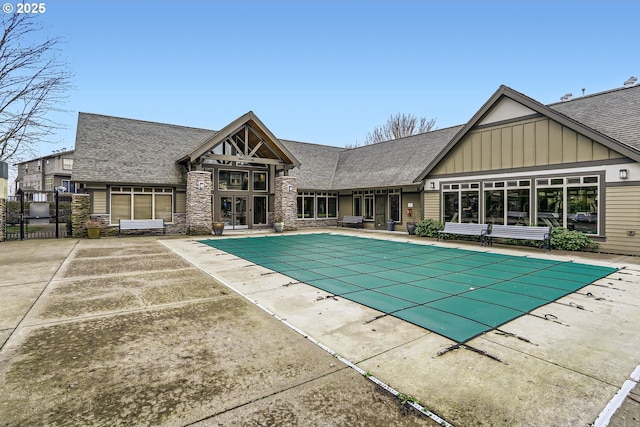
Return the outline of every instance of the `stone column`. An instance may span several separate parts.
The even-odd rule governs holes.
[[[274,216],[274,220],[281,219],[284,221],[284,230],[297,230],[296,220],[297,222],[297,178],[292,176],[279,176],[275,178]]]
[[[187,234],[192,235],[210,235],[212,231],[212,176],[211,172],[205,171],[192,171],[187,173],[186,210],[186,224]]]
[[[72,194],[71,212],[72,232],[72,236],[78,238],[83,237],[87,237],[87,232],[85,223],[90,219],[90,195],[79,193],[77,194]]]

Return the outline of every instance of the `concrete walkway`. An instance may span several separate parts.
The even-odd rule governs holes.
[[[386,391],[182,258],[152,237],[90,240],[66,239],[0,243],[0,397],[0,426],[128,426],[147,425],[180,426],[276,425],[369,426],[373,425],[432,426],[437,424]]]
[[[637,391],[625,392],[614,415],[603,410],[617,407],[616,392],[637,385],[640,333],[640,268],[634,258],[607,255],[554,253],[499,247],[484,250],[512,254],[557,258],[617,267],[623,270],[500,328],[509,334],[486,333],[468,344],[502,361],[463,348],[438,355],[451,341],[392,317],[376,318],[380,313],[349,301],[333,298],[319,290],[218,251],[189,238],[130,238],[89,240],[67,239],[0,243],[0,395],[0,425],[436,425],[434,421],[411,410],[365,377],[381,380],[455,425],[561,426],[598,425],[627,426],[640,423],[640,407]],[[430,239],[411,238],[403,233],[371,233],[359,231],[359,235],[433,245]],[[226,233],[222,238],[249,237],[248,232]],[[477,246],[449,243],[445,245],[482,250]],[[345,359],[346,364],[320,347],[328,348]],[[350,362],[366,376],[346,366]]]

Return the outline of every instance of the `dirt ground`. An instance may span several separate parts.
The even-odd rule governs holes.
[[[1,244],[0,325],[0,426],[188,426],[265,425],[379,426],[432,426],[437,424],[352,369],[160,244],[155,238],[114,238],[110,239],[7,242]]]

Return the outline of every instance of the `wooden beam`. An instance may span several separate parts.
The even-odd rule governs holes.
[[[256,157],[239,156],[221,155],[210,155],[207,160],[213,160],[230,161],[250,163],[257,163],[268,164],[281,165],[285,164],[282,160]]]

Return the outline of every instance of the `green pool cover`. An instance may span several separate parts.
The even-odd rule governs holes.
[[[459,343],[463,343],[485,332],[498,327],[537,308],[573,292],[617,270],[613,268],[527,257],[521,257],[459,249],[382,240],[378,239],[320,233],[228,239],[204,240],[200,242],[328,292],[423,327]]]

